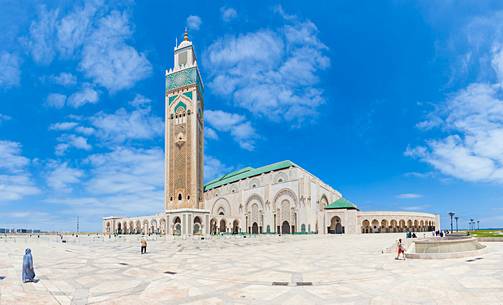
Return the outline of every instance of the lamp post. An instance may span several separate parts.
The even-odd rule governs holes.
[[[456,214],[453,212],[449,212],[448,215],[450,216],[451,232],[453,231],[453,216]]]
[[[458,221],[459,217],[457,215],[455,218],[454,216],[456,223],[456,232],[460,231],[458,229]]]
[[[480,226],[479,225],[480,221],[478,219],[477,222],[477,230],[480,230]]]
[[[470,219],[471,230],[474,230],[474,219]]]

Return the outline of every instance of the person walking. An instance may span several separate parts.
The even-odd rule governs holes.
[[[141,254],[145,254],[146,253],[147,243],[145,239],[146,238],[142,238],[140,244],[141,242]]]
[[[27,248],[25,251],[25,255],[23,257],[22,275],[22,279],[23,283],[30,282],[34,282],[35,274],[33,264],[33,260],[31,252],[31,249]]]
[[[394,259],[399,260],[400,254],[402,254],[404,260],[406,259],[405,256],[405,248],[402,242],[402,239],[399,239],[397,245],[397,257]]]

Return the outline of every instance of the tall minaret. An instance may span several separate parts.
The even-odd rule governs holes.
[[[187,30],[185,30],[183,41],[174,48],[174,67],[166,71],[165,114],[165,210],[192,209],[204,209],[203,186],[203,174],[204,120],[203,116],[204,110],[203,92],[204,88],[200,75],[192,42],[188,38]]]

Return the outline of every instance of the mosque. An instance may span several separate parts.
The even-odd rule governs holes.
[[[203,184],[204,120],[204,88],[192,42],[185,31],[184,39],[174,50],[174,67],[166,71],[165,112],[165,174],[164,211],[156,215],[137,217],[103,217],[103,234],[154,234],[191,236],[223,233],[234,234],[246,233],[255,234],[348,234],[402,232],[410,231],[417,232],[433,231],[440,228],[440,215],[427,213],[400,211],[360,211],[357,206],[336,190],[292,161],[287,160],[256,168],[248,167],[227,174],[207,183]]]

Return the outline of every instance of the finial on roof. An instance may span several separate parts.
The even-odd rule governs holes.
[[[184,41],[189,41],[188,36],[188,30],[186,26],[184,34]]]

